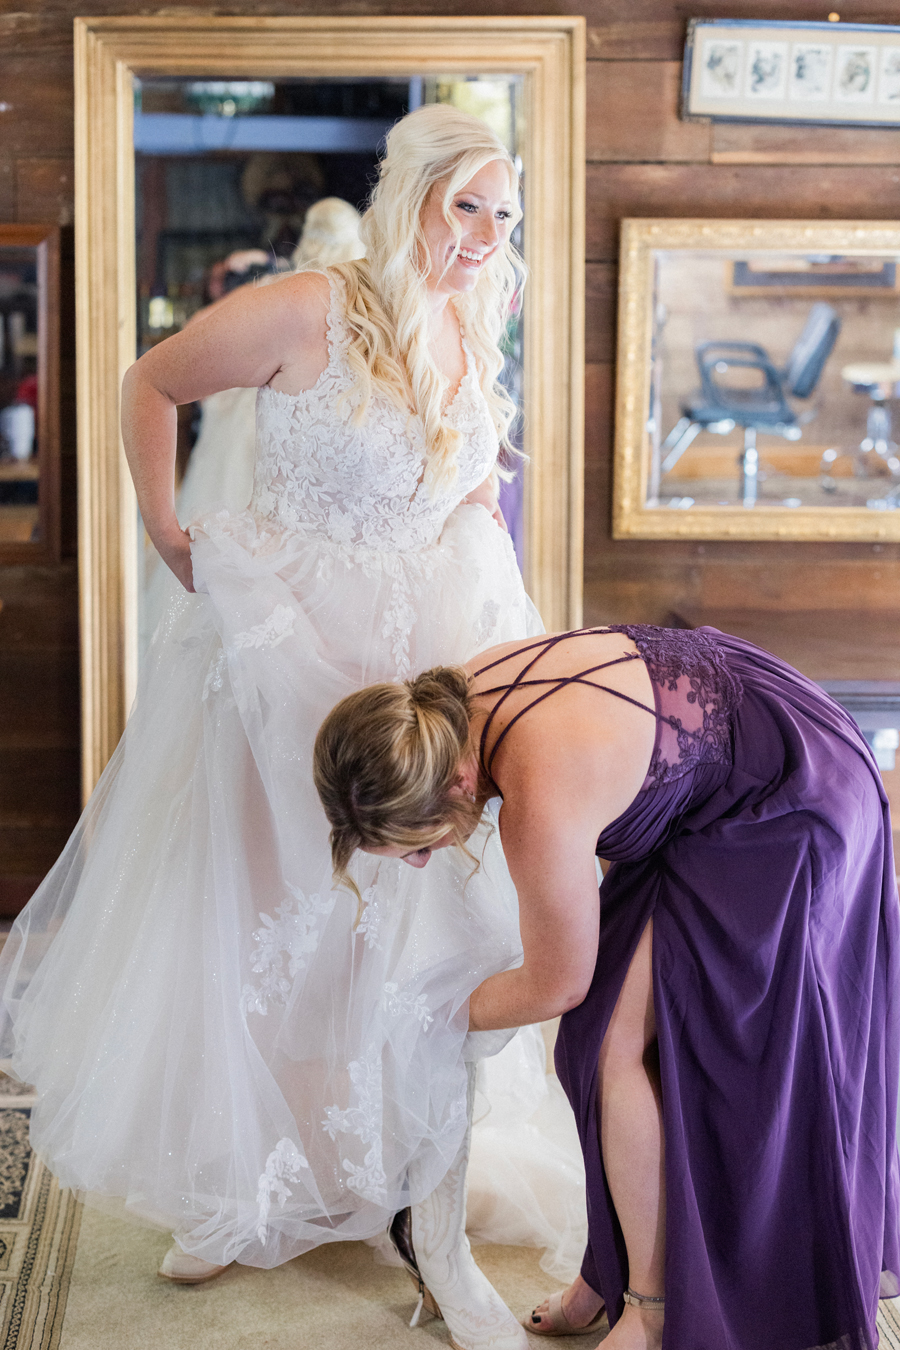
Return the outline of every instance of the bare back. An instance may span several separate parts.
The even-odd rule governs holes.
[[[595,837],[633,801],[646,777],[656,738],[655,697],[648,672],[633,641],[626,634],[601,630],[586,630],[505,644],[468,662],[483,718],[478,727],[482,767],[506,802],[536,793],[545,802],[565,802],[571,808],[596,814]]]

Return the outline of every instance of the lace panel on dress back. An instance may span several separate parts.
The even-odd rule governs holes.
[[[324,536],[339,546],[396,551],[419,550],[435,542],[450,512],[466,494],[483,482],[495,463],[499,441],[479,385],[473,357],[463,337],[468,369],[444,414],[462,436],[456,485],[430,494],[423,481],[426,449],[422,420],[375,393],[364,424],[354,427],[355,379],[347,358],[351,336],[343,316],[343,292],[334,276],[327,274],[332,297],[327,318],[328,365],[310,389],[291,396],[265,386],[259,390],[257,406],[257,454],[251,510],[281,528]]]
[[[724,651],[709,634],[696,630],[665,629],[646,625],[610,625],[609,630],[626,634],[637,646],[652,681],[658,687],[660,710],[657,743],[644,785],[645,790],[682,777],[700,764],[730,764],[732,760],[732,719],[741,701],[742,689],[739,678],[729,669]]]

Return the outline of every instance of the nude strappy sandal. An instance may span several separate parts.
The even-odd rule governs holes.
[[[628,1286],[623,1296],[625,1303],[635,1307],[643,1311],[664,1313],[665,1296],[651,1296],[639,1294]]]
[[[523,1322],[525,1329],[533,1335],[555,1337],[592,1334],[608,1328],[608,1320],[605,1307],[601,1309],[591,1322],[584,1326],[573,1326],[568,1320],[562,1308],[563,1291],[558,1291],[549,1297],[547,1311],[541,1314],[542,1325],[535,1324],[532,1320]]]

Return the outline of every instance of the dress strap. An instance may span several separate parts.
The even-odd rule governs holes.
[[[520,648],[478,670],[475,675],[480,675],[505,662],[513,656],[539,648],[536,655],[521,669],[511,683],[480,691],[486,694],[501,693],[500,697],[488,715],[480,736],[479,757],[482,768],[491,784],[498,788],[491,772],[494,760],[502,742],[520,718],[559,689],[574,683],[580,683],[610,694],[656,717],[656,710],[613,688],[595,682],[585,677],[601,670],[642,658],[639,652],[625,654],[570,675],[548,679],[526,678],[543,655],[559,642],[569,637],[591,634],[604,634],[613,630],[600,628],[578,630],[573,633],[565,633],[535,642],[524,648]],[[497,713],[514,689],[541,685],[551,686],[516,713],[499,735],[485,761],[487,739]]]

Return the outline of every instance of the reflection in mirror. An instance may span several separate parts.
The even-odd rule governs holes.
[[[900,384],[900,278],[897,253],[854,255],[804,251],[700,249],[654,250],[653,347],[648,426],[650,459],[646,505],[683,511],[711,506],[759,510],[772,506],[795,509],[856,507],[880,513],[900,509],[900,456],[890,407]]]
[[[325,266],[361,255],[357,224],[375,177],[379,148],[394,121],[424,103],[450,103],[485,120],[509,148],[521,168],[523,77],[456,77],[247,80],[189,80],[166,78],[135,80],[136,250],[138,297],[138,356],[188,323],[202,310],[242,284],[263,284],[300,265]],[[184,526],[204,508],[220,502],[233,511],[244,510],[250,499],[255,441],[255,390],[230,390],[178,410],[178,517]],[[171,579],[141,529],[139,612],[141,652],[145,647],[161,614]],[[501,503],[522,566],[525,547],[522,468],[501,490]],[[523,401],[522,328],[520,315],[510,325],[505,344],[507,360],[502,379],[520,409]],[[521,448],[521,426],[518,418],[510,439]]]
[[[58,231],[51,226],[0,226],[0,558],[9,561],[54,557],[56,550],[58,428],[56,415]]]

